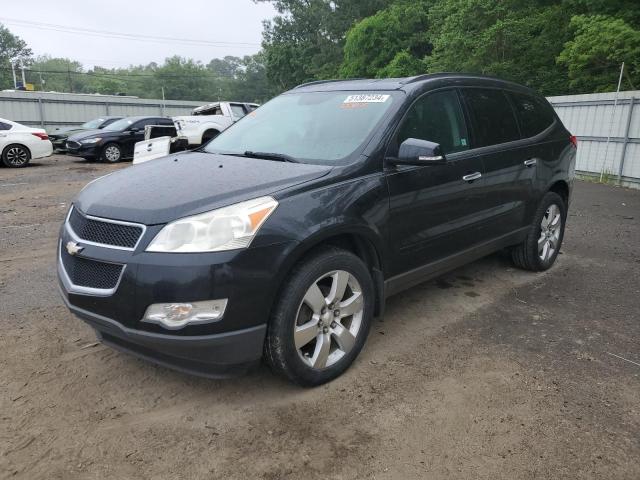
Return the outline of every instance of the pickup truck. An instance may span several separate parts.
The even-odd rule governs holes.
[[[238,120],[257,108],[259,105],[253,103],[233,102],[216,102],[195,108],[190,116],[181,116],[173,117],[174,122],[178,130],[182,136],[186,137],[190,146],[200,145],[206,143]]]

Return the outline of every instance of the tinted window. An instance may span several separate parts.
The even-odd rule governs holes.
[[[246,113],[243,106],[239,104],[230,104],[231,109],[234,117],[238,119],[242,118]]]
[[[513,110],[504,92],[500,90],[479,89],[471,88],[462,90],[465,99],[470,111],[474,127],[474,147],[480,147],[499,144],[519,139],[520,135]]]
[[[423,96],[412,105],[404,119],[398,134],[398,145],[408,138],[420,139],[440,144],[444,154],[452,153],[468,149],[469,145],[466,127],[459,100],[455,91],[444,91]]]
[[[10,130],[12,127],[12,125],[6,123],[0,122],[0,131],[3,130]]]
[[[552,109],[544,99],[516,93],[509,93],[514,104],[520,125],[521,130],[524,137],[531,137],[540,133],[551,125],[554,120],[554,115]]]
[[[160,118],[147,118],[136,122],[133,128],[138,128],[142,129],[148,125],[173,125],[173,123],[170,119]]]
[[[115,122],[116,121],[121,120],[117,118],[112,118],[104,121],[104,123],[100,126],[103,128]]]

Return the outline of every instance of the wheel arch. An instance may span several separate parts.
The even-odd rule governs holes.
[[[278,284],[278,291],[294,267],[299,263],[319,249],[333,246],[350,252],[360,258],[370,271],[375,290],[374,311],[374,316],[381,316],[384,311],[385,296],[384,291],[384,280],[380,245],[376,245],[372,232],[367,232],[356,230],[338,228],[323,232],[313,236],[300,243],[290,254]]]
[[[568,207],[570,194],[570,190],[568,182],[564,180],[557,180],[549,187],[548,191],[556,193],[562,198],[565,204],[565,207]]]
[[[14,142],[7,144],[2,150],[1,155],[4,156],[5,152],[11,147],[15,146],[19,146],[25,148],[28,152],[30,157],[32,157],[32,153],[30,148],[26,145],[18,142]]]

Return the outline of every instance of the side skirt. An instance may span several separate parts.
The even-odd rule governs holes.
[[[422,266],[401,274],[395,276],[385,280],[385,298],[389,297],[414,286],[437,277],[449,271],[484,257],[509,246],[515,245],[523,241],[527,234],[529,227],[524,227],[514,232],[510,233],[437,261]]]

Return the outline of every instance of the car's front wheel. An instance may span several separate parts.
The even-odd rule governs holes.
[[[282,289],[270,322],[265,343],[265,358],[274,371],[303,386],[313,386],[322,384],[336,378],[348,368],[362,349],[372,323],[374,306],[374,291],[373,282],[366,266],[358,257],[347,251],[335,248],[327,248],[313,254],[296,267]]]
[[[112,143],[108,143],[110,144],[105,145],[101,153],[101,160],[106,163],[116,163],[120,161],[122,157],[122,153],[121,149],[118,144]]]

